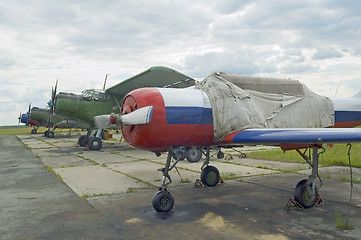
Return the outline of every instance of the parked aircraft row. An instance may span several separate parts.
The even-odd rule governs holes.
[[[220,148],[249,145],[267,145],[278,146],[285,150],[297,150],[312,168],[312,173],[308,179],[301,180],[296,186],[294,194],[295,200],[305,208],[313,207],[318,198],[318,152],[324,144],[361,142],[361,128],[352,128],[361,125],[361,98],[332,99],[315,94],[299,81],[288,79],[280,79],[253,77],[223,73],[213,73],[197,83],[191,78],[171,69],[163,67],[154,67],[105,90],[85,90],[82,95],[67,93],[58,93],[52,100],[54,115],[81,123],[87,124],[88,133],[77,140],[82,147],[86,145],[93,149],[99,149],[102,145],[100,137],[102,130],[106,128],[121,129],[124,139],[133,147],[154,152],[158,156],[165,152],[169,152],[164,168],[160,169],[163,179],[158,192],[154,196],[152,202],[154,209],[159,212],[171,211],[174,204],[174,199],[167,186],[172,182],[169,173],[179,161],[187,157],[195,159],[204,154],[205,160],[202,165],[201,180],[205,186],[213,187],[220,181],[219,169],[210,165],[210,149],[218,149],[218,157],[224,156]],[[309,158],[305,151],[301,153],[300,149],[312,149],[312,158]],[[95,137],[91,134],[94,128],[98,129]],[[172,165],[171,159],[176,159]]]

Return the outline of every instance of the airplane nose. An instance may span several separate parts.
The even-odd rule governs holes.
[[[27,124],[28,122],[28,115],[26,114],[22,114],[21,117],[21,123],[23,123]]]

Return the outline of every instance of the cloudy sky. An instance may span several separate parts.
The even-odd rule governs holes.
[[[227,1],[215,0],[169,1],[127,0],[88,1],[42,0],[23,1],[19,0],[1,0],[0,5],[0,125],[15,125],[20,112],[26,112],[29,102],[33,106],[44,107],[51,96],[51,88],[59,79],[58,90],[78,93],[87,88],[102,88],[105,75],[110,74],[107,85],[111,86],[152,66],[164,65],[173,68],[194,78],[201,79],[211,72],[220,71],[249,75],[298,79],[318,94],[334,97],[337,89],[337,97],[350,97],[358,93],[361,87],[361,5],[358,1],[345,0],[341,1],[313,0],[308,1],[274,0],[233,0]]]

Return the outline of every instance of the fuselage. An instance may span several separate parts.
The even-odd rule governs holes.
[[[88,90],[89,91],[84,91],[82,95],[75,94],[69,93],[60,93],[56,96],[55,111],[55,115],[63,117],[69,119],[92,125],[94,124],[94,116],[105,114],[110,114],[108,113],[114,112],[114,106],[116,106],[116,102],[112,99],[110,95],[104,93],[104,92]]]
[[[124,99],[122,106],[122,114],[127,114],[140,108],[149,106],[153,106],[152,118],[150,123],[142,125],[122,125],[122,132],[124,137],[129,144],[135,147],[156,152],[160,152],[167,151],[166,146],[207,146],[217,144],[214,139],[213,118],[213,114],[210,101],[206,93],[200,89],[188,88],[182,89],[160,88],[142,88],[130,92]],[[334,127],[353,127],[361,125],[361,100],[357,99],[353,101],[346,99],[333,100],[335,111],[335,123]]]
[[[335,99],[331,99],[334,104],[335,118],[335,127],[339,128],[343,128],[356,127],[361,125],[361,99],[359,98],[333,98]]]
[[[62,119],[58,117],[54,116],[51,116],[49,120],[49,109],[45,109],[36,107],[32,107],[30,112],[26,114],[22,114],[21,118],[21,122],[27,124],[29,124],[31,126],[46,126],[47,124],[52,125],[53,125],[61,121]]]

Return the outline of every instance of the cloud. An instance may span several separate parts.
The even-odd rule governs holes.
[[[29,101],[44,106],[48,100],[52,86],[59,78],[59,91],[78,92],[86,88],[102,88],[105,74],[110,73],[107,86],[111,86],[154,65],[163,65],[171,67],[192,77],[201,78],[214,71],[223,71],[249,75],[296,78],[304,82],[313,90],[319,93],[332,95],[338,82],[343,79],[345,86],[338,91],[341,97],[358,91],[361,73],[361,33],[360,29],[361,15],[360,4],[354,1],[327,1],[247,0],[241,1],[197,0],[190,3],[179,0],[171,1],[90,1],[55,1],[36,0],[29,2],[17,0],[5,0],[0,2],[0,86],[12,86],[23,94],[8,95],[9,88],[0,88],[0,94],[4,96],[2,108],[16,112],[27,107]],[[18,114],[14,117],[6,118],[10,114],[0,115],[0,125],[12,122]]]
[[[335,49],[333,49],[319,48],[321,49],[317,49],[316,53],[313,55],[312,59],[315,60],[320,60],[332,58],[341,58],[343,56],[341,52]]]

